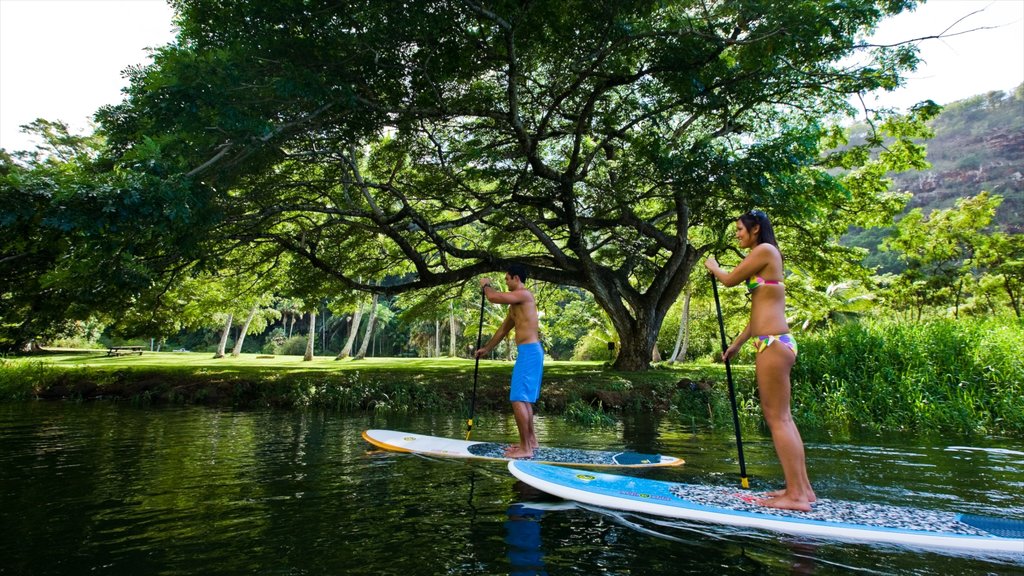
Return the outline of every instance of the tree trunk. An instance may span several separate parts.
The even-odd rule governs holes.
[[[306,361],[312,361],[314,357],[314,348],[316,336],[316,311],[310,311],[309,316],[310,316],[307,339],[307,345],[303,360]]]
[[[239,332],[239,335],[234,345],[231,355],[234,357],[239,357],[243,343],[250,325],[258,309],[258,305],[254,305],[251,309],[244,323]]]
[[[335,359],[338,360],[348,357],[351,353],[361,321],[363,313],[361,304],[356,310],[352,319],[350,328],[346,343]]]
[[[370,317],[368,321],[366,332],[358,353],[355,358],[357,359],[361,359],[365,358],[368,347],[372,337],[377,315],[376,312],[379,295],[374,293],[371,303]]]
[[[689,283],[685,291],[683,310],[681,314],[679,329],[675,346],[673,353],[669,360],[669,363],[679,363],[683,362],[686,356],[690,331],[689,311],[692,293],[692,287]]]
[[[1010,303],[1015,312],[1017,318],[1021,319],[1021,312],[1019,299],[1015,293],[1008,278],[1004,274],[1004,287],[1009,297]]]
[[[701,254],[698,250],[687,247],[674,250],[662,266],[645,292],[641,292],[618,272],[600,268],[588,259],[583,262],[584,287],[593,294],[597,304],[604,310],[613,324],[620,346],[618,354],[612,366],[615,371],[644,371],[649,368],[657,337],[666,314],[687,285],[690,273]],[[586,252],[586,247],[579,249],[571,245],[575,243],[583,244],[582,237],[570,238],[570,247],[578,254]],[[685,243],[687,225],[681,222],[676,241]]]
[[[671,290],[664,290],[659,296],[653,287],[646,294],[640,295],[632,292],[629,307],[623,305],[621,301],[607,305],[599,299],[598,302],[609,316],[615,329],[620,345],[619,352],[611,368],[621,371],[643,371],[649,368],[660,329],[668,309],[679,293]]]
[[[449,334],[450,338],[449,343],[449,356],[455,358],[456,354],[457,327],[454,312],[454,304],[450,302],[449,327]]]
[[[618,355],[611,368],[621,371],[643,371],[649,368],[652,355],[652,351],[656,341],[656,335],[650,335],[650,326],[644,326],[642,322],[633,321],[634,326],[627,330],[617,330],[620,344]]]
[[[440,324],[439,320],[435,320],[435,336],[434,357],[440,357],[441,341],[441,331]]]
[[[292,313],[294,314],[290,314],[290,323],[288,331],[288,338],[292,337],[294,326],[298,318],[297,314]]]
[[[221,338],[216,352],[214,358],[223,358],[225,355],[226,346],[232,323],[233,315],[229,313],[222,331]]]
[[[959,306],[960,302],[961,294],[963,290],[963,279],[961,279],[958,286],[955,297],[955,308],[954,319],[958,319],[959,313]]]

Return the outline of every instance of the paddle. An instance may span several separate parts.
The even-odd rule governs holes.
[[[749,488],[749,481],[746,473],[738,411],[733,381],[731,371],[730,361],[726,359],[724,360],[726,371],[728,387],[731,404],[737,447],[741,479],[741,484],[743,488]],[[712,283],[714,299],[715,301],[720,332],[721,344],[721,348],[724,355],[728,347],[724,325],[723,316],[717,286],[717,279],[712,273],[710,276]]]
[[[476,355],[476,351],[479,350],[482,342],[482,328],[484,317],[484,311],[486,302],[485,291],[481,286],[481,296],[480,313],[477,344],[474,350],[475,363],[473,389],[469,417],[467,421],[467,429],[466,440],[468,441],[472,432],[478,377],[480,359]]]

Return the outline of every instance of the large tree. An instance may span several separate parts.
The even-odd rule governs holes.
[[[665,313],[678,297],[700,259],[717,245],[736,214],[756,206],[769,212],[779,226],[801,231],[809,262],[827,253],[828,238],[848,225],[890,213],[895,204],[876,200],[885,191],[882,169],[857,170],[876,161],[860,147],[822,158],[823,142],[835,143],[829,122],[850,112],[850,95],[896,87],[917,62],[913,46],[871,47],[860,41],[883,18],[914,6],[911,0],[848,0],[843,2],[566,0],[561,2],[492,1],[174,0],[181,32],[176,43],[156,51],[153,66],[132,70],[128,99],[98,115],[115,155],[138,169],[186,176],[200,198],[216,202],[223,220],[211,239],[244,243],[271,242],[301,258],[339,287],[389,294],[464,282],[518,260],[539,280],[587,289],[611,319],[620,341],[618,369],[645,369]],[[902,140],[891,157],[911,162],[920,151]],[[828,170],[838,167],[858,174],[844,180]]]
[[[156,170],[133,170],[131,159],[145,149],[120,156],[122,161],[117,167],[105,156],[103,138],[72,134],[64,123],[40,119],[22,128],[37,135],[42,142],[34,152],[0,153],[0,350],[19,348],[30,340],[57,337],[76,321],[98,316],[110,324],[122,319],[128,310],[141,315],[140,294],[156,297],[176,282],[176,277],[192,268],[196,259],[211,253],[205,241],[204,226],[220,222],[218,208],[203,199],[211,197],[185,180]]]

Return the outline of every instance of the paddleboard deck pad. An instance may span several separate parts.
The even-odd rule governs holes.
[[[450,458],[468,458],[501,461],[513,460],[503,454],[510,445],[501,443],[466,441],[398,431],[369,429],[362,433],[363,438],[369,443],[386,450]],[[534,456],[529,461],[563,465],[575,465],[593,467],[632,467],[636,468],[670,466],[676,466],[685,463],[682,459],[668,456],[630,452],[620,452],[544,447],[534,450]]]
[[[563,498],[601,507],[675,518],[771,530],[777,532],[831,539],[893,544],[950,550],[1024,554],[1024,520],[1020,520],[925,510],[879,504],[819,499],[810,513],[766,508],[755,503],[760,494],[734,487],[683,484],[549,466],[533,462],[511,461],[508,466],[513,475],[530,486]]]

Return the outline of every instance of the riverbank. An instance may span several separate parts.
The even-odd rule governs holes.
[[[467,412],[474,392],[474,361],[455,358],[378,358],[335,360],[331,357],[319,357],[307,362],[300,357],[246,354],[214,360],[208,353],[156,352],[110,357],[103,351],[54,351],[0,360],[0,400],[51,399],[80,400],[111,399],[139,404],[194,404],[243,407],[316,407],[343,411],[414,412],[432,411],[454,413]],[[612,372],[604,363],[548,361],[545,366],[544,385],[538,408],[541,412],[572,415],[580,420],[615,411],[693,412],[692,416],[716,421],[729,417],[724,368],[707,363],[655,368],[643,373]],[[476,390],[476,410],[506,410],[512,362],[481,360]],[[752,369],[739,367],[739,375],[752,387]]]
[[[337,361],[327,355],[306,363],[300,356],[270,356],[251,354],[214,360],[209,353],[164,352],[108,357],[106,350],[53,351],[0,359],[0,401],[49,400],[110,400],[138,405],[172,404],[251,408],[312,408],[346,412],[467,414],[474,395],[474,361],[456,358],[373,358]],[[993,333],[969,346],[941,331],[918,329],[924,344],[917,345],[898,334],[871,339],[847,326],[839,331],[801,340],[801,359],[793,371],[793,416],[800,425],[843,433],[861,428],[876,431],[1024,437],[1024,405],[1019,358],[1009,358],[1007,340]],[[538,413],[556,415],[583,424],[614,424],[617,414],[632,412],[668,414],[688,423],[733,427],[724,365],[705,362],[658,366],[641,373],[612,371],[604,362],[547,361]],[[512,362],[483,360],[476,385],[475,410],[506,412]],[[732,366],[741,423],[745,428],[763,426],[752,364],[740,361]]]

